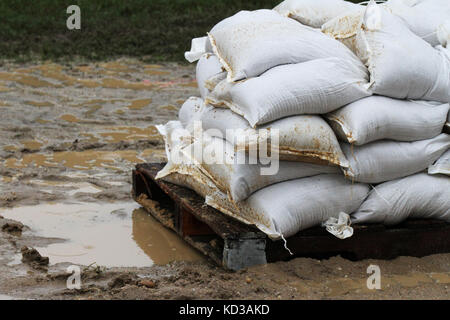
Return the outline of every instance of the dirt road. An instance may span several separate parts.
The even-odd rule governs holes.
[[[117,61],[94,64],[76,64],[60,65],[49,63],[22,65],[4,63],[0,68],[0,232],[0,298],[101,299],[117,298],[126,299],[185,299],[208,298],[319,299],[376,298],[411,299],[420,298],[443,299],[450,297],[450,254],[430,256],[419,259],[403,257],[390,261],[367,261],[353,262],[337,257],[328,260],[298,259],[253,268],[233,274],[216,267],[181,241],[172,233],[159,225],[133,202],[130,196],[130,172],[136,163],[147,161],[163,161],[165,157],[161,138],[153,126],[176,118],[178,109],[186,98],[197,94],[193,67],[173,64],[147,65],[135,60],[122,59]],[[82,285],[81,290],[70,290],[66,288],[67,268],[71,265],[81,265]],[[367,285],[367,266],[377,264],[381,271],[381,290],[368,290]],[[30,248],[36,249],[47,261]]]

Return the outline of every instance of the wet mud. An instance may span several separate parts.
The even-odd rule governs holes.
[[[57,64],[44,62],[21,65],[5,63],[0,67],[0,299],[32,298],[63,299],[296,299],[413,299],[417,298],[444,299],[450,297],[450,254],[416,258],[401,257],[391,261],[367,261],[353,262],[337,257],[328,260],[300,259],[260,266],[233,273],[217,267],[154,220],[131,199],[131,170],[137,163],[165,161],[164,143],[153,126],[176,118],[180,106],[188,97],[197,95],[194,66],[173,64],[153,65],[130,59],[121,60],[92,64]],[[377,264],[381,271],[381,290],[368,290],[367,285],[367,266]],[[81,268],[82,289],[69,290],[66,285],[69,274],[66,268],[74,264]]]

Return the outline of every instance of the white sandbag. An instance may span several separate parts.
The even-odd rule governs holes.
[[[217,106],[225,106],[246,118],[252,127],[263,124],[282,118],[294,115],[311,114],[323,114],[337,109],[349,103],[370,95],[371,93],[366,89],[368,85],[368,77],[366,68],[361,65],[355,65],[350,62],[336,58],[326,58],[295,64],[291,64],[275,67],[256,77],[240,82],[232,84],[222,81],[207,97],[206,101]]]
[[[288,181],[272,185],[258,191],[248,198],[245,203],[252,211],[261,214],[266,219],[271,222],[271,229],[286,237],[291,236],[302,230],[318,225],[332,217],[339,217],[339,212],[353,212],[358,208],[367,195],[369,189],[367,185],[363,184],[354,184],[347,182],[343,176],[330,174],[331,175],[321,175]],[[214,198],[206,202],[215,207]]]
[[[226,73],[221,64],[219,60],[215,55],[209,53],[205,53],[199,60],[196,67],[196,78],[201,97],[204,99],[210,91],[208,90],[214,89],[215,85],[212,83],[216,84],[214,79],[220,79],[222,80],[226,78]]]
[[[368,6],[365,13],[338,17],[323,25],[322,31],[344,42],[368,66],[372,93],[401,99],[428,100],[446,102],[450,102],[450,58],[441,50],[436,50],[411,31],[401,20],[381,6],[371,2]]]
[[[281,119],[253,129],[246,120],[228,109],[216,108],[206,104],[199,98],[191,97],[184,103],[179,112],[179,120],[192,132],[192,125],[196,120],[201,122],[203,130],[208,131],[209,135],[224,138],[234,146],[236,150],[253,150],[267,139],[271,132],[278,130],[279,134],[278,144],[279,160],[298,161],[320,164],[332,164],[344,167],[348,167],[348,162],[341,150],[335,134],[325,120],[318,116],[294,116]]]
[[[208,34],[214,51],[227,71],[230,82],[257,76],[278,65],[298,63],[322,58],[335,57],[348,61],[358,67],[362,63],[348,48],[317,30],[299,23],[291,19],[284,17],[272,10],[258,10],[254,11],[242,11],[222,21],[212,28]]]
[[[333,173],[337,174],[341,173],[338,167],[334,166],[327,166],[297,162],[284,161],[278,162],[277,158],[273,163],[263,164],[259,161],[255,159],[250,159],[248,155],[235,153],[233,145],[228,142],[220,138],[213,137],[210,139],[202,139],[202,141],[196,141],[191,145],[183,149],[184,154],[193,161],[200,171],[210,178],[219,189],[228,196],[231,201],[241,201],[247,199],[252,193],[265,187],[279,182],[326,173]],[[196,147],[200,147],[204,154],[195,153]],[[205,159],[206,155],[210,158]]]
[[[296,20],[305,25],[316,28],[320,28],[326,22],[346,12],[354,10],[364,10],[365,7],[342,0],[285,0],[278,5],[273,9],[282,15]]]
[[[352,212],[358,209],[368,193],[369,187],[364,184],[353,184],[345,179],[342,175],[327,174],[292,180],[275,184],[262,189],[251,195],[247,200],[234,204],[229,202],[225,194],[211,187],[212,183],[206,176],[198,174],[182,174],[175,172],[163,178],[166,181],[184,186],[192,189],[205,198],[205,203],[213,207],[219,211],[244,223],[255,226],[274,240],[291,236],[302,230],[319,225],[332,217],[338,218],[341,212]]]
[[[379,185],[374,188],[358,210],[352,216],[352,223],[380,223],[388,225],[395,225],[407,219],[438,219],[450,222],[450,178],[443,176],[431,176],[424,173],[420,173],[408,177],[387,182]]]
[[[200,59],[205,53],[212,53],[213,51],[211,44],[208,37],[206,36],[204,37],[196,38],[192,39],[190,51],[185,52],[185,59],[189,62],[191,63],[196,61]]]
[[[385,139],[400,141],[412,141],[428,139],[437,136],[441,133],[447,117],[450,108],[449,104],[441,104],[437,105],[423,101],[415,101],[401,100],[380,96],[371,96],[357,101],[327,115],[326,116],[335,132],[341,140],[358,145],[362,145],[373,141]]]
[[[433,46],[439,45],[438,29],[446,20],[450,19],[450,1],[446,0],[427,0],[417,1],[393,0],[389,0],[385,5],[390,9],[392,13],[401,18],[403,22],[407,25],[410,30]]]
[[[341,147],[350,164],[349,168],[343,168],[345,175],[355,181],[370,183],[378,183],[403,177],[423,171],[440,157],[450,146],[450,135],[442,134],[434,138],[412,142],[398,142],[387,140],[376,141],[362,146],[354,146],[342,142]]]
[[[450,177],[450,150],[449,150],[441,156],[435,163],[428,168],[428,174],[432,174],[432,175],[436,174],[440,174],[449,175]]]

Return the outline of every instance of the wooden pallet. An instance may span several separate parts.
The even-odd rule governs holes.
[[[282,241],[271,241],[266,235],[255,228],[241,223],[204,204],[204,199],[192,191],[154,178],[164,164],[138,164],[133,172],[133,197],[140,204],[154,217],[165,226],[175,231],[187,242],[217,263],[228,269],[237,270],[255,265],[293,258],[285,249]],[[353,260],[370,258],[379,259],[390,259],[402,255],[419,257],[431,254],[450,252],[450,224],[441,221],[429,220],[411,220],[392,228],[381,225],[355,225],[353,237],[343,240],[337,239],[320,227],[305,230],[287,239],[289,248],[293,252],[295,257],[325,258],[337,255]]]

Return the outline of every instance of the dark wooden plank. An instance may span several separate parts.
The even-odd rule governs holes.
[[[205,223],[199,220],[192,214],[184,208],[181,208],[181,212],[180,216],[181,220],[180,229],[182,236],[195,236],[210,235],[215,234],[213,230]]]
[[[422,229],[394,228],[377,231],[369,230],[365,232],[355,232],[352,237],[344,240],[335,239],[332,235],[314,236],[305,236],[301,233],[287,239],[287,245],[294,254],[296,256],[323,258],[339,255],[352,260],[359,260],[368,258],[379,259],[390,259],[402,255],[420,257],[432,254],[450,252],[450,224],[445,224],[438,228],[434,227],[425,227]],[[284,243],[279,241],[275,242],[268,241],[266,250],[267,258],[269,262],[289,259],[290,255],[284,248]]]

